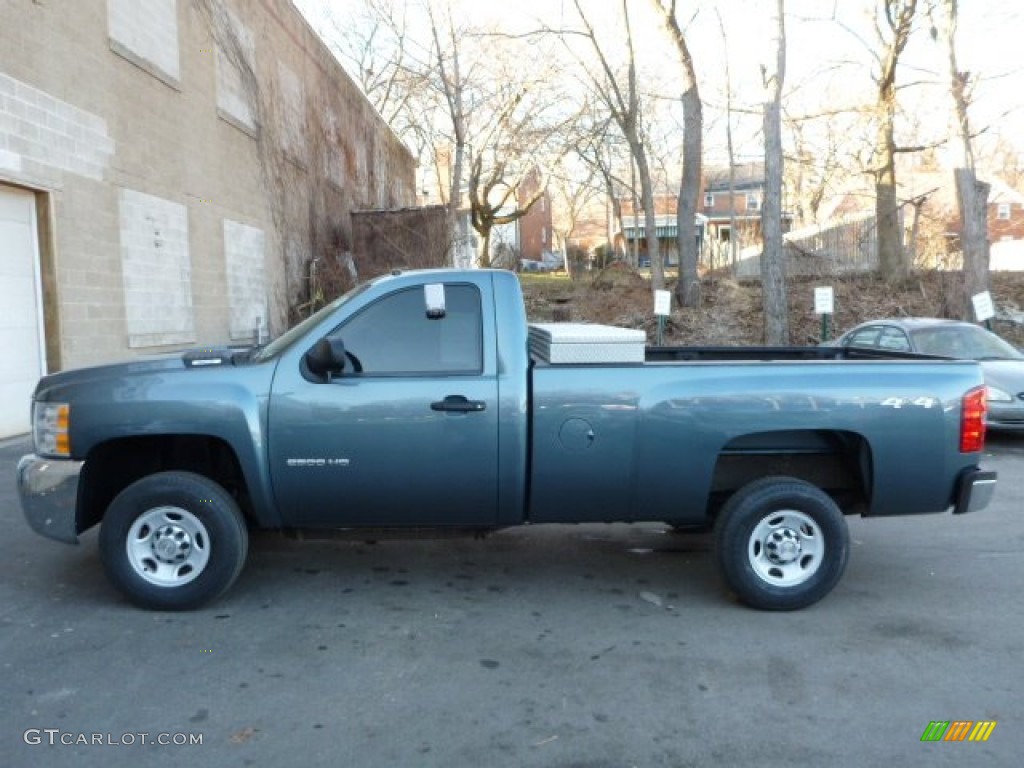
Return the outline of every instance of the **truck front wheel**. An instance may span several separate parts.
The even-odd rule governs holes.
[[[109,506],[103,519],[99,539],[101,558],[109,579],[132,602],[144,608],[160,610],[185,610],[198,607],[216,598],[229,588],[239,575],[247,554],[248,535],[244,519],[235,501],[220,485],[201,475],[179,471],[167,471],[144,477],[124,489]]]
[[[843,514],[831,497],[815,486],[795,478],[771,477],[753,482],[737,491],[723,507],[716,522],[716,546],[719,569],[726,584],[746,605],[765,610],[796,610],[815,603],[831,591],[843,574],[849,554],[849,534]]]

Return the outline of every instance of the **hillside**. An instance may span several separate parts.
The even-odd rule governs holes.
[[[900,285],[892,286],[871,275],[845,275],[840,278],[790,278],[788,288],[792,344],[818,344],[821,332],[820,318],[813,313],[814,286],[829,285],[834,287],[836,313],[833,319],[832,336],[866,320],[894,316],[950,316],[951,297],[959,284],[959,273],[928,272],[915,274]],[[646,329],[652,343],[657,333],[649,282],[639,274],[625,269],[611,269],[573,281],[563,276],[521,275],[529,320],[537,322],[564,320],[599,323]],[[729,278],[703,279],[701,307],[691,311],[675,309],[665,328],[666,345],[756,345],[762,343],[761,285],[756,282],[739,283]],[[992,295],[999,311],[1020,311],[1024,306],[1024,273],[992,272]],[[993,320],[993,329],[1016,345],[1024,346],[1024,327],[1003,319]]]

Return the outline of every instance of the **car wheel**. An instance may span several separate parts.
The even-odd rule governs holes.
[[[144,477],[124,489],[108,507],[101,526],[99,541],[102,562],[110,580],[130,601],[144,608],[163,610],[185,610],[198,607],[220,596],[238,577],[247,555],[248,535],[244,519],[235,500],[219,485],[204,476],[188,472],[168,471]]]
[[[849,534],[843,514],[831,497],[815,486],[795,478],[771,477],[753,482],[737,491],[723,507],[716,522],[716,547],[719,569],[726,584],[746,605],[763,610],[795,610],[813,604],[829,593],[839,581],[845,569],[849,551]]]

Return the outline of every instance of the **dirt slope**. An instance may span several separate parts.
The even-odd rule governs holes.
[[[792,344],[818,344],[821,332],[820,317],[813,313],[814,288],[825,284],[834,287],[836,313],[833,318],[832,336],[866,320],[894,316],[952,316],[952,297],[958,289],[960,274],[930,272],[917,274],[895,287],[869,275],[834,278],[791,278],[788,284]],[[656,332],[649,282],[640,275],[620,268],[577,280],[548,276],[522,276],[529,320],[539,322],[562,320],[599,323],[646,329],[652,343]],[[739,283],[727,278],[703,279],[701,305],[696,310],[674,310],[666,326],[665,343],[677,345],[754,345],[762,343],[761,295],[759,282]],[[1024,273],[992,272],[992,295],[999,311],[1019,311],[1024,305]],[[1016,345],[1024,345],[1024,327],[1000,318],[993,322],[993,329]]]

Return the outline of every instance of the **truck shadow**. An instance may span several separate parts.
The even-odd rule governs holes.
[[[296,593],[313,600],[368,602],[393,610],[417,610],[423,603],[499,605],[513,594],[518,602],[585,604],[593,606],[609,601],[668,611],[691,602],[721,601],[724,594],[714,571],[710,539],[706,534],[675,534],[663,526],[585,525],[508,529],[481,539],[420,539],[292,541],[273,534],[258,533],[251,542],[249,563],[231,594],[243,600],[293,601]]]

